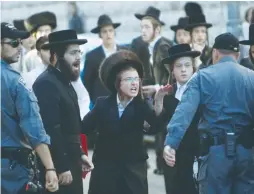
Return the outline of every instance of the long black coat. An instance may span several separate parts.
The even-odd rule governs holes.
[[[99,73],[98,73],[100,65],[105,58],[106,57],[104,52],[102,46],[100,46],[91,51],[86,54],[84,70],[84,78],[81,79],[84,80],[84,84],[89,94],[92,103],[95,103],[97,98],[101,96],[108,96],[110,93],[104,86],[100,80],[99,77]],[[127,48],[117,45],[117,50],[123,49],[127,49]]]
[[[81,161],[81,154],[83,154],[80,143],[81,120],[76,93],[70,82],[60,71],[50,65],[46,71],[39,76],[33,85],[33,89],[37,98],[43,123],[46,131],[49,135],[51,139],[51,145],[49,146],[53,160],[57,173],[65,172],[70,170],[73,177],[73,182],[68,186],[60,186],[58,193],[65,194],[69,193],[82,194],[83,192],[82,174]]]
[[[95,147],[93,160],[95,167],[91,174],[91,177],[89,189],[89,194],[125,194],[147,194],[147,177],[146,160],[148,157],[143,142],[143,125],[145,120],[152,126],[154,126],[154,130],[151,130],[147,133],[151,134],[155,133],[160,127],[159,126],[164,124],[163,116],[156,117],[154,111],[150,109],[148,105],[140,97],[136,97],[127,105],[120,119],[119,116],[116,95],[111,95],[110,97],[98,98],[94,107],[84,118],[82,122],[83,124],[82,132],[88,135],[94,130],[96,129],[99,133]]]
[[[194,157],[197,156],[199,143],[198,129],[197,128],[200,116],[198,110],[181,143],[176,153],[176,164],[173,168],[168,166],[164,163],[164,177],[166,188],[166,194],[184,194],[186,193],[191,194],[196,194],[197,192],[195,188],[193,177],[193,169]],[[164,105],[163,105],[165,112],[164,114],[167,115],[168,123],[172,117],[179,102],[175,97],[177,87],[174,83],[174,92],[170,95],[164,97]]]

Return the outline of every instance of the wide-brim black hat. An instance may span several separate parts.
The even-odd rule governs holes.
[[[116,78],[119,72],[120,72],[127,67],[131,67],[137,70],[138,74],[141,79],[143,78],[143,65],[142,63],[135,53],[132,52],[127,50],[121,50],[111,55],[105,59],[104,60],[101,64],[99,70],[99,76],[101,81],[108,90],[112,92],[116,92],[115,84]]]
[[[181,57],[190,57],[194,58],[200,56],[201,54],[201,52],[197,51],[192,51],[190,45],[188,44],[179,44],[170,48],[168,51],[169,56],[168,57],[163,59],[162,62],[162,64],[167,64],[172,65],[175,60]]]
[[[19,30],[23,31],[27,31],[27,28],[26,30],[23,18],[22,20],[13,20],[13,25]]]
[[[177,25],[173,25],[169,28],[172,28],[170,29],[176,32],[177,30],[182,29],[186,29],[184,28],[188,25],[189,21],[189,17],[181,17],[180,19],[179,17],[178,24]]]
[[[50,25],[53,31],[57,26],[57,22],[55,14],[51,12],[46,11],[44,12],[37,13],[31,16],[26,20],[25,21],[25,26],[27,30],[27,31],[31,32],[35,32],[40,26],[46,25]]]
[[[90,31],[93,33],[99,33],[101,28],[105,26],[111,25],[115,28],[119,27],[122,24],[120,23],[113,23],[112,19],[107,15],[103,14],[105,15],[101,15],[98,20],[97,25],[98,26],[94,28]]]
[[[164,22],[160,20],[160,12],[161,14],[160,10],[154,7],[151,6],[149,7],[148,8],[144,14],[140,14],[138,13],[134,14],[137,19],[142,20],[143,18],[148,16],[153,18],[158,21],[161,25],[165,25],[165,23]]]
[[[254,45],[254,23],[252,23],[249,27],[249,40],[247,40],[239,41],[240,44],[245,45]]]
[[[185,30],[190,31],[194,28],[197,27],[202,26],[206,26],[204,27],[208,28],[212,27],[212,24],[211,23],[207,23],[204,15],[202,14],[198,14],[196,15],[190,16],[189,19],[189,23],[185,28]]]
[[[77,35],[75,30],[61,30],[63,31],[58,31],[50,33],[48,37],[49,39],[49,43],[45,44],[40,47],[43,49],[47,49],[54,48],[60,46],[66,45],[75,44],[81,45],[87,43],[87,40],[85,39],[79,39],[78,40]]]

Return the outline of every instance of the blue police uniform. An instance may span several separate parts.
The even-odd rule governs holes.
[[[25,83],[23,79],[19,73],[12,69],[12,67],[8,64],[5,61],[1,60],[1,71],[2,69],[1,78],[1,122],[2,120],[1,130],[2,134],[1,139],[1,147],[13,147],[28,148],[32,149],[42,143],[49,144],[50,140],[44,129],[43,124],[39,112],[39,108],[37,103],[37,99],[32,91],[27,88]],[[9,159],[3,159],[2,157],[1,162],[1,189],[2,193],[7,194],[16,194],[29,179],[29,173],[28,169],[18,163],[11,171],[10,167],[10,163]]]
[[[242,133],[246,130],[252,130],[254,123],[254,72],[246,68],[239,65],[232,57],[226,56],[221,59],[218,63],[207,68],[199,71],[190,81],[180,103],[177,108],[170,122],[167,127],[168,133],[165,144],[172,146],[176,151],[198,108],[201,107],[202,112],[199,124],[199,131],[206,131],[215,136],[225,131],[234,130],[234,126],[238,129],[238,133]],[[243,147],[241,144],[237,144],[236,151],[236,157],[230,158],[225,155],[225,144],[211,146],[208,155],[203,157],[199,171],[199,177],[200,193],[217,194],[231,194],[254,193],[254,159],[252,158],[251,149]]]

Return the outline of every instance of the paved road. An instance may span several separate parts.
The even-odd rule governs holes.
[[[149,157],[148,162],[149,160],[150,167],[148,170],[148,180],[149,190],[149,194],[166,194],[165,189],[164,181],[163,176],[161,176],[153,174],[153,170],[155,169],[155,157],[156,159],[155,153],[153,150],[149,150],[148,153]],[[88,188],[90,175],[90,173],[84,181],[83,180],[84,190],[84,194],[87,194],[88,192]],[[92,156],[92,151],[89,151],[89,156]]]

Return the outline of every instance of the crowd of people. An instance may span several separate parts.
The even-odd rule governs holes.
[[[229,32],[223,33],[216,37],[213,45],[209,45],[208,31],[213,25],[207,21],[201,6],[195,2],[187,2],[184,7],[186,15],[180,18],[171,27],[176,36],[171,40],[161,35],[163,27],[167,22],[160,19],[161,11],[151,6],[143,13],[133,14],[140,22],[140,36],[134,38],[129,45],[117,45],[116,40],[116,29],[123,24],[115,22],[106,14],[100,15],[91,33],[97,34],[102,41],[101,45],[85,54],[84,69],[80,69],[82,54],[79,46],[87,43],[87,39],[78,39],[77,31],[70,29],[54,31],[57,27],[57,19],[54,13],[47,11],[34,14],[25,19],[14,20],[13,24],[1,22],[1,149],[1,191],[5,194],[43,193],[76,194],[83,194],[83,178],[91,171],[88,194],[148,194],[147,170],[149,166],[147,162],[148,157],[143,138],[144,134],[155,135],[156,167],[153,173],[164,176],[166,194],[254,194],[254,160],[252,151],[254,144],[254,7],[248,10],[245,19],[248,26],[248,32],[241,41]],[[95,141],[93,157],[87,155],[87,137],[94,136]],[[197,175],[193,170],[194,161],[198,163]],[[247,57],[239,58],[247,50]]]

